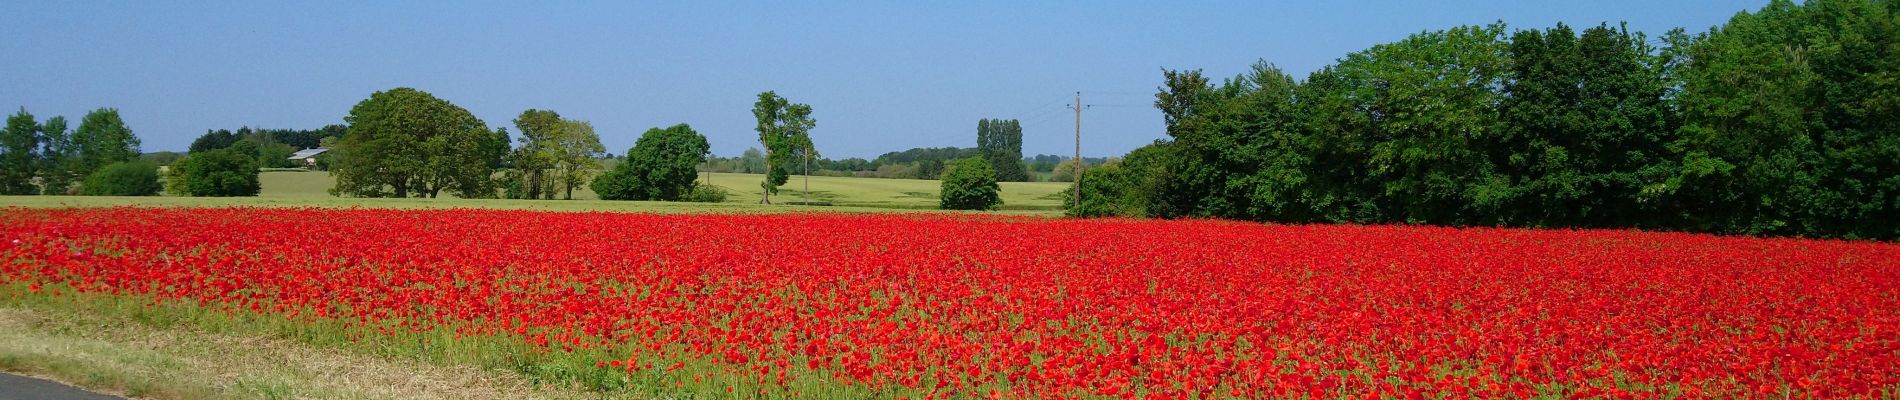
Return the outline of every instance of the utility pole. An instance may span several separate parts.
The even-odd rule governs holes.
[[[1075,123],[1076,128],[1075,133],[1074,178],[1074,184],[1073,205],[1078,207],[1081,203],[1081,189],[1080,185],[1084,164],[1080,150],[1080,131],[1081,111],[1091,106],[1082,104],[1080,98],[1079,90],[1076,94],[1076,101],[1069,107],[1076,112]]]
[[[809,182],[810,175],[809,172],[810,154],[811,150],[809,147],[803,151],[804,155],[804,199],[805,205],[809,206],[812,205],[810,197]]]

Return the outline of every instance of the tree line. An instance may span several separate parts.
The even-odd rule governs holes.
[[[348,131],[348,125],[333,124],[317,129],[272,129],[241,127],[235,131],[227,129],[208,130],[192,142],[188,149],[188,154],[231,148],[236,152],[253,156],[260,168],[284,168],[305,167],[289,159],[298,150],[332,147]]]
[[[117,109],[100,108],[87,113],[76,129],[69,130],[64,116],[55,116],[41,122],[23,107],[7,118],[4,130],[0,130],[0,195],[37,195],[109,194],[147,195],[156,193],[157,165],[139,162],[139,140],[121,118]],[[126,177],[151,176],[149,184]],[[128,181],[135,185],[121,187],[113,184]]]
[[[1798,4],[1779,0],[1695,36],[1678,29],[1656,38],[1606,23],[1577,32],[1568,26],[1510,31],[1501,23],[1426,32],[1348,55],[1299,81],[1263,60],[1241,76],[1214,82],[1195,70],[1164,70],[1154,105],[1162,111],[1168,137],[1084,174],[1082,204],[1071,204],[1070,214],[1088,216],[1216,217],[1299,223],[1381,223],[1545,227],[1626,227],[1735,234],[1900,239],[1900,79],[1900,0],[1817,0]]]

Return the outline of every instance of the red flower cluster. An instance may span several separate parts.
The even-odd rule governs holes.
[[[769,386],[797,376],[821,376],[833,383],[932,396],[1178,398],[1307,396],[1383,398],[1575,396],[1592,397],[1889,397],[1900,394],[1900,246],[1879,243],[1722,237],[1665,233],[1372,226],[1283,226],[1206,221],[1064,220],[903,215],[666,215],[455,210],[438,211],[275,209],[129,209],[5,210],[0,219],[0,284],[63,285],[82,291],[190,300],[243,312],[311,315],[397,330],[451,329],[462,335],[508,335],[548,350],[622,348],[630,358],[599,363],[633,373],[671,373],[689,361],[719,366]]]

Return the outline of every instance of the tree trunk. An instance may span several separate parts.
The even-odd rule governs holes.
[[[529,177],[529,187],[527,195],[527,199],[536,200],[540,199],[541,195],[542,169],[537,168],[530,170]]]
[[[765,176],[761,186],[762,199],[760,204],[770,204],[769,197],[771,186],[771,178],[770,174],[771,170],[771,165],[770,158],[771,152],[768,145],[765,152],[765,171],[763,171]]]

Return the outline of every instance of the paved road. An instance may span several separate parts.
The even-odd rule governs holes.
[[[87,391],[60,383],[52,381],[4,373],[0,373],[0,400],[121,400],[121,397],[106,395]]]

